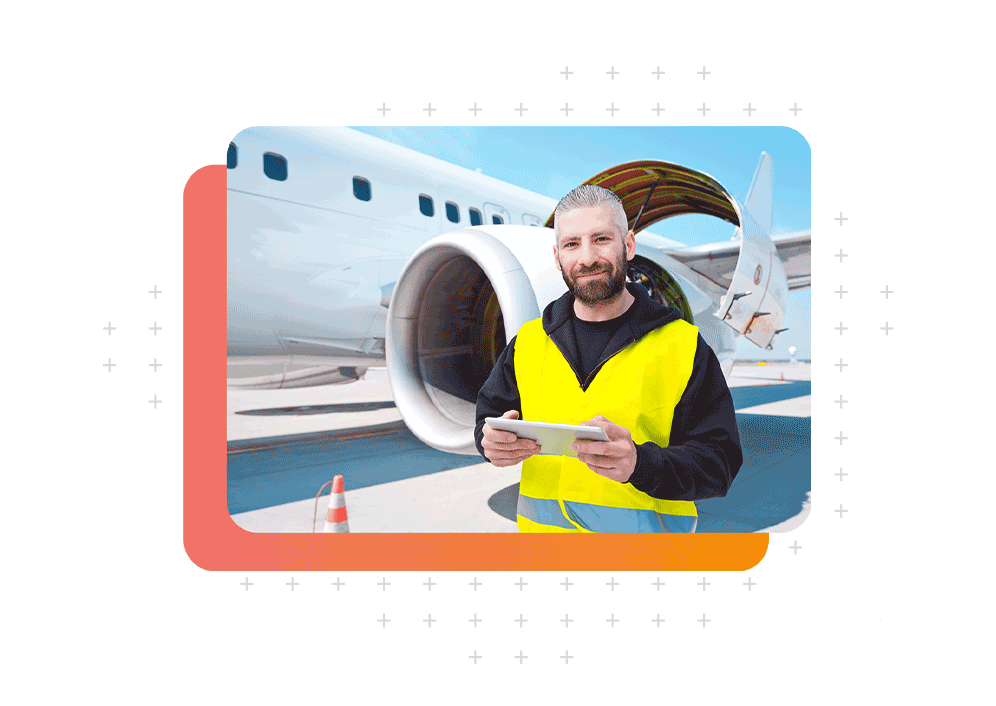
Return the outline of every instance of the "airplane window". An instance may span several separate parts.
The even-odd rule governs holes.
[[[227,154],[227,168],[232,169],[236,168],[237,164],[237,147],[233,142],[229,144]]]
[[[475,208],[469,208],[470,221],[472,226],[477,226],[482,225],[483,222],[481,214],[479,210]]]
[[[434,214],[434,207],[432,198],[424,194],[419,196],[419,200],[420,210],[422,214],[428,217],[432,217]]]
[[[503,224],[503,220],[501,217],[497,215],[492,215],[492,220],[493,224]]]
[[[353,192],[355,197],[360,200],[367,201],[371,201],[371,186],[369,181],[360,177],[353,177]]]
[[[459,223],[460,219],[459,214],[459,210],[457,204],[450,202],[446,202],[446,213],[448,220],[454,223]]]
[[[272,179],[280,181],[287,180],[288,172],[287,159],[277,154],[268,152],[263,155],[263,162],[264,172],[266,176]]]

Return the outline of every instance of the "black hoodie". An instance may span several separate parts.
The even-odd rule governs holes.
[[[690,379],[675,409],[668,447],[662,447],[652,442],[638,444],[635,470],[627,482],[646,494],[659,499],[692,501],[726,496],[743,460],[732,397],[715,354],[699,335]],[[477,398],[475,439],[478,450],[486,459],[482,446],[484,418],[499,417],[512,408],[522,415],[514,368],[514,336],[502,353]],[[608,342],[598,365],[579,385],[586,390],[600,369],[602,362],[651,331],[680,318],[678,310],[658,304],[639,285],[627,284],[628,290],[636,298],[631,306],[635,311]],[[542,318],[543,330],[554,342],[576,374],[581,368],[574,330],[574,296],[569,292],[545,307]]]

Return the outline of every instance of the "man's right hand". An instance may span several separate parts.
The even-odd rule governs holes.
[[[482,446],[489,461],[497,467],[505,467],[514,465],[521,462],[540,451],[540,447],[536,441],[519,437],[512,432],[497,430],[484,423]],[[500,417],[506,419],[518,419],[518,411],[510,410]]]

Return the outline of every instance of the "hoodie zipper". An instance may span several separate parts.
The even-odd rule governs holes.
[[[629,339],[620,349],[611,354],[596,365],[582,385],[582,390],[586,391],[591,381],[604,364],[627,348],[636,340],[634,339]]]
[[[627,340],[622,347],[599,362],[584,381],[582,382],[579,374],[573,363],[571,363],[568,355],[560,346],[554,338],[550,337],[569,366],[575,374],[576,379],[579,381],[582,391],[586,391],[592,379],[604,364],[620,353],[632,344],[636,339],[632,338]]]

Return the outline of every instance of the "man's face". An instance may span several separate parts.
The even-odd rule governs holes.
[[[635,247],[630,230],[624,239],[613,224],[609,206],[582,207],[562,214],[558,217],[558,246],[555,250],[556,263],[568,288],[577,299],[588,306],[594,306],[619,294],[625,286],[627,262],[631,257],[627,251],[627,246]]]

